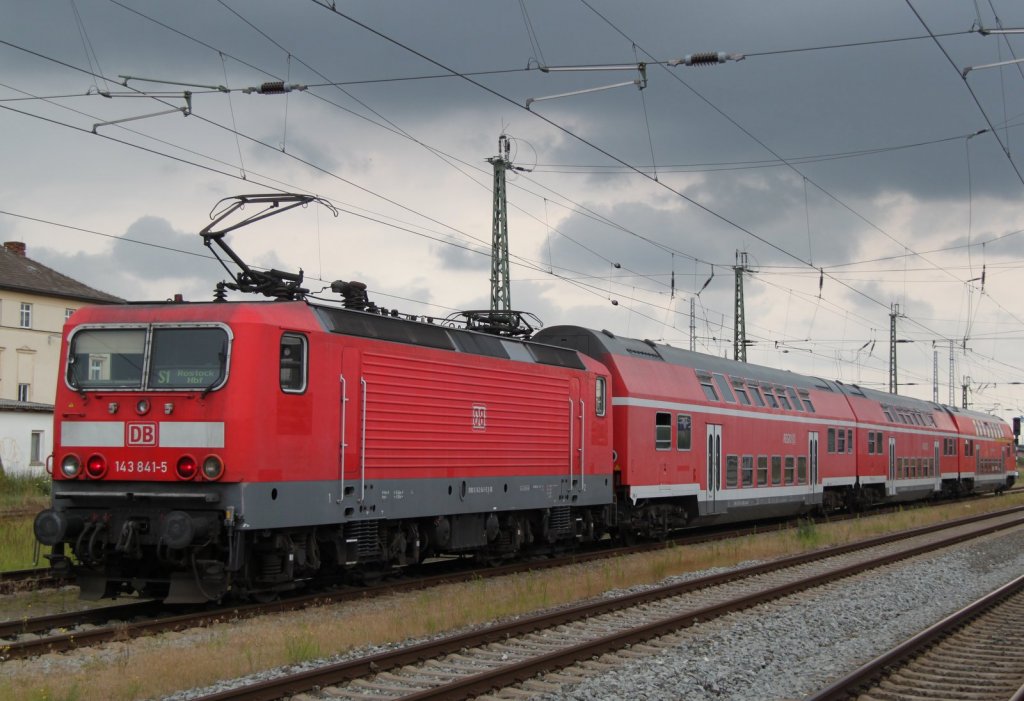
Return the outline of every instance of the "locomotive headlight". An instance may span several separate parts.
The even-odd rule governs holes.
[[[223,475],[224,469],[223,461],[216,455],[209,455],[204,460],[202,466],[203,477],[208,480],[218,480]]]
[[[149,412],[151,405],[149,399],[141,399],[136,403],[136,408],[137,414],[141,416],[146,414]]]
[[[80,471],[81,467],[80,459],[75,455],[69,454],[62,460],[60,468],[63,476],[70,479],[77,477]]]

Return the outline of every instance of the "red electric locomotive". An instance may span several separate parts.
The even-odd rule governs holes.
[[[67,366],[56,397],[53,506],[38,516],[34,530],[55,568],[73,572],[87,599],[135,591],[177,602],[217,599],[230,590],[242,594],[274,592],[323,570],[351,565],[386,567],[418,562],[429,554],[468,553],[502,559],[528,546],[600,538],[605,508],[612,500],[611,437],[606,371],[599,363],[570,350],[392,316],[368,303],[363,285],[336,283],[347,302],[342,308],[289,299],[302,277],[249,271],[234,283],[241,289],[258,285],[279,291],[280,301],[141,304],[79,310],[65,327],[62,350]]]

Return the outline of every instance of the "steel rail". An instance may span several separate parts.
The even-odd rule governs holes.
[[[943,619],[814,694],[806,697],[804,701],[841,701],[857,695],[858,689],[869,685],[892,669],[912,658],[966,624],[1024,590],[1024,574]],[[1013,698],[1022,697],[1024,690],[1019,688]]]

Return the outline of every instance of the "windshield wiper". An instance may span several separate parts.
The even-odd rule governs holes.
[[[218,353],[218,360],[219,362],[218,373],[214,380],[204,389],[200,395],[200,399],[204,399],[222,379],[224,377],[226,370],[226,348],[227,342],[223,341],[221,349]]]

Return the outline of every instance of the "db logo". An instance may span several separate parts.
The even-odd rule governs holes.
[[[486,405],[472,405],[472,428],[475,430],[486,430]]]
[[[157,446],[157,424],[154,422],[136,422],[126,424],[126,445],[131,446]]]

